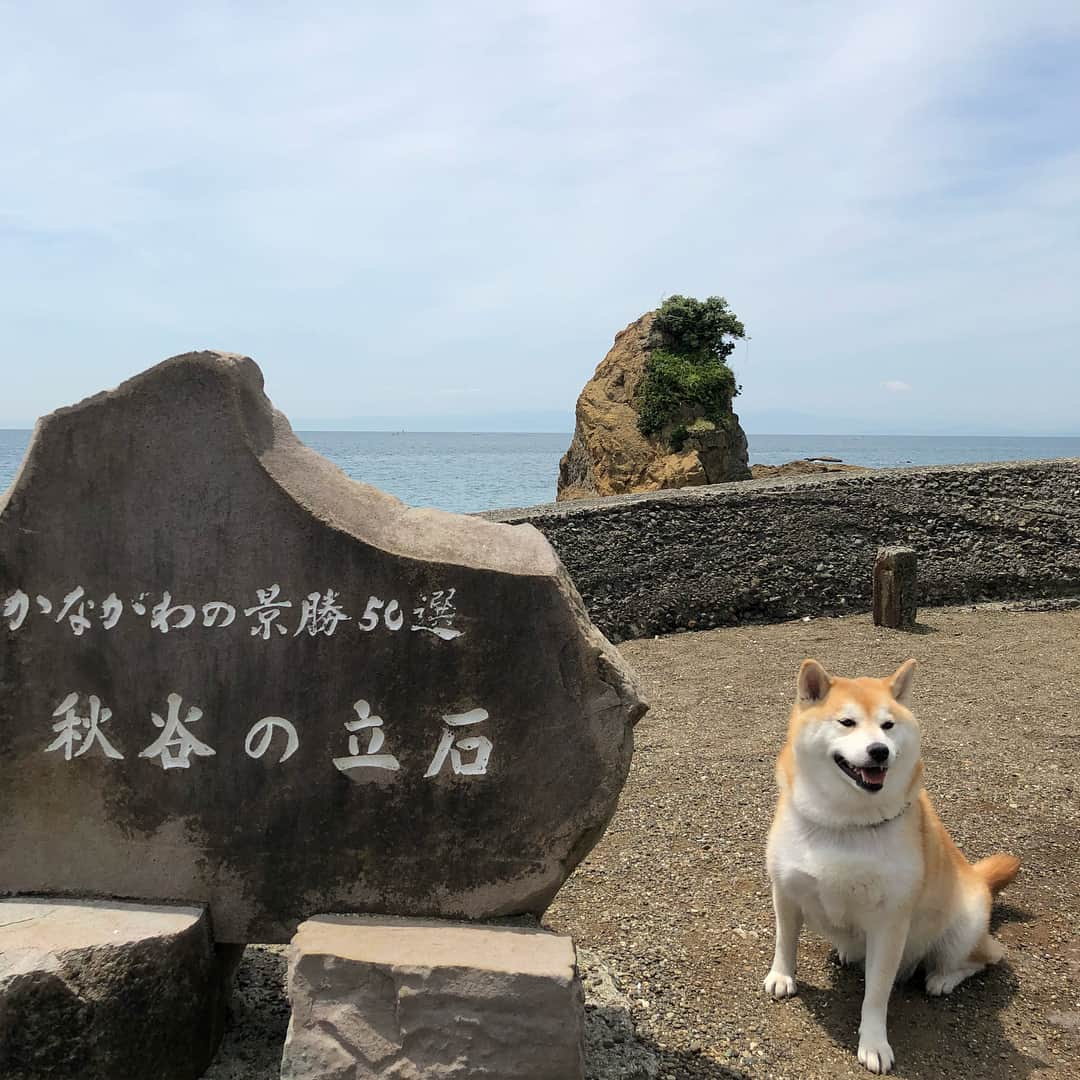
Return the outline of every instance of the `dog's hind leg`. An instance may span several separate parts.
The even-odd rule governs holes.
[[[982,970],[986,965],[998,962],[1004,955],[1004,948],[988,932],[990,897],[988,891],[985,896],[974,897],[965,907],[943,938],[935,946],[927,964],[926,991],[932,997],[951,993],[961,982]]]
[[[957,967],[945,972],[937,972],[927,975],[926,982],[926,991],[928,995],[933,996],[947,995],[964,980],[982,970],[985,965],[980,964]]]
[[[964,980],[1003,958],[1005,951],[998,941],[987,932],[978,945],[965,956],[959,957],[942,954],[937,955],[932,970],[928,972],[926,980],[926,992],[932,996],[948,995]]]
[[[776,937],[773,964],[764,983],[764,989],[772,998],[780,999],[796,994],[795,969],[798,941],[803,920],[802,909],[775,884],[772,889],[776,926]]]

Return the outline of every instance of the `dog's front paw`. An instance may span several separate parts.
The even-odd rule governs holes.
[[[796,980],[792,976],[774,971],[770,971],[764,983],[765,992],[775,999],[787,998],[796,994]]]
[[[876,1038],[870,1038],[861,1034],[858,1052],[858,1060],[873,1074],[885,1074],[890,1072],[895,1059],[890,1045],[884,1035]]]

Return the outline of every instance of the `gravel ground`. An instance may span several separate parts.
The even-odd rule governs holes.
[[[911,654],[919,659],[914,706],[923,723],[928,788],[949,830],[971,859],[1004,849],[1020,856],[1024,868],[995,911],[996,932],[1009,949],[1008,961],[971,979],[948,998],[930,1000],[916,983],[897,989],[890,1012],[890,1038],[898,1059],[894,1075],[919,1080],[1080,1077],[1080,861],[1075,852],[1080,819],[1080,722],[1073,711],[1080,698],[1080,610],[1036,611],[985,607],[926,610],[915,634],[877,630],[865,616],[717,630],[627,643],[619,647],[641,676],[653,709],[638,726],[635,758],[619,809],[604,839],[576,871],[549,911],[544,924],[576,938],[585,985],[590,1080],[715,1080],[722,1077],[828,1080],[868,1076],[854,1059],[863,976],[836,966],[825,943],[804,933],[800,955],[800,994],[790,1002],[768,1002],[760,991],[772,951],[772,915],[762,852],[774,802],[773,760],[782,742],[797,663],[811,654],[840,674],[886,674]],[[251,946],[239,971],[236,1018],[207,1080],[275,1080],[288,1013],[282,991],[283,947]]]

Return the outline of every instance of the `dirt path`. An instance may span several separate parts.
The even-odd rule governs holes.
[[[928,999],[916,983],[894,992],[889,1024],[898,1077],[938,1080],[1013,1077],[1080,1078],[1080,612],[1035,613],[982,609],[925,611],[919,633],[877,631],[866,617],[738,628],[626,643],[620,647],[642,677],[653,708],[638,727],[635,760],[619,809],[606,836],[563,889],[544,922],[573,937],[613,979],[656,1070],[596,1062],[593,1076],[701,1078],[862,1078],[854,1054],[863,976],[835,966],[824,943],[804,932],[800,957],[801,994],[789,1003],[765,1000],[760,987],[772,956],[772,916],[762,853],[774,801],[773,760],[783,738],[797,663],[810,654],[841,675],[886,674],[911,654],[919,660],[914,707],[923,724],[928,788],[951,834],[972,859],[1000,849],[1018,853],[1024,868],[996,911],[997,932],[1011,952],[1007,962],[970,980],[947,999]]]

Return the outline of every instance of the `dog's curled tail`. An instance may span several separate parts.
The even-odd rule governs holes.
[[[973,869],[983,878],[990,890],[991,894],[995,896],[1015,879],[1020,867],[1020,860],[1011,854],[999,853],[983,859],[973,864]]]

